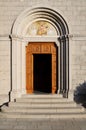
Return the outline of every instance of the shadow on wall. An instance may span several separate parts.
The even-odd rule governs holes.
[[[79,84],[79,86],[77,86],[75,91],[74,92],[74,100],[77,104],[81,104],[82,106],[86,108],[86,80],[83,84]]]

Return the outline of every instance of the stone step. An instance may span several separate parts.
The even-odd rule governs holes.
[[[2,110],[10,109],[11,110],[16,109],[20,109],[18,110],[23,109],[27,110],[30,109],[28,110],[32,109],[36,110],[37,109],[78,109],[76,108],[78,107],[72,106],[74,107],[67,106],[69,107],[63,106],[65,107],[58,107],[60,106],[56,107],[53,106],[47,107],[42,106],[44,107],[39,106],[41,107],[36,106],[38,107],[31,107],[33,106],[27,107],[23,107],[25,106],[20,107],[16,106],[18,107],[14,106],[16,107],[11,106],[9,109],[9,107],[7,108],[3,108]],[[85,109],[81,107],[81,106],[79,107],[78,108],[79,109],[83,109],[83,110]]]
[[[9,103],[9,107],[3,106],[2,108],[2,112],[0,118],[16,118],[37,119],[45,118],[46,119],[51,118],[49,119],[60,118],[77,118],[81,117],[85,118],[86,117],[86,113],[85,113],[83,108],[81,106],[77,106],[76,103],[73,102],[68,99],[60,97],[57,97],[57,95],[52,95],[54,96],[50,95],[24,95],[20,98],[18,98],[14,101],[16,102],[11,102]]]
[[[36,108],[38,109],[34,108],[36,109],[32,108],[28,109],[22,108],[23,109],[18,108],[16,109],[15,107],[15,110],[12,106],[11,108],[4,107],[2,110],[2,112],[7,112],[12,113],[13,112],[14,114],[14,111],[16,115],[16,113],[19,114],[27,114],[25,113],[30,114],[28,113],[32,114],[30,113],[34,114],[32,113],[36,114],[35,113],[41,114],[39,113],[72,113],[73,112],[74,113],[79,112],[83,112],[84,110],[80,108],[75,108],[77,107],[73,108],[71,106],[70,110],[69,108],[63,108],[65,109],[61,108],[60,109],[56,108],[44,108],[46,109],[42,108]]]
[[[48,113],[43,114],[45,113],[37,114],[39,113],[33,114],[32,113],[30,114],[25,113],[27,114],[17,114],[13,113],[15,114],[11,113],[12,114],[5,113],[1,116],[0,117],[0,118],[7,119],[11,118],[12,120],[12,118],[15,119],[41,119],[39,120],[44,119],[67,119],[76,118],[74,119],[78,118],[79,119],[86,118],[86,113],[77,113],[79,112],[75,113],[71,112],[73,113],[56,113],[58,114],[54,113],[49,114],[51,113],[48,114]]]
[[[9,107],[14,107],[14,108],[18,107],[23,108],[21,107],[26,108],[24,107],[29,108],[33,108],[31,107],[38,108],[42,108],[40,107],[45,108],[50,108],[51,106],[51,108],[55,107],[59,108],[60,107],[64,108],[65,107],[76,107],[77,106],[76,103],[72,102],[68,103],[55,103],[57,104],[51,103],[53,104],[49,103],[37,103],[39,104],[35,103],[27,103],[29,104],[25,103],[14,102],[16,103],[12,102],[10,102],[9,105]]]
[[[60,103],[64,102],[68,102],[66,103],[70,102],[70,100],[61,98],[59,98],[55,99],[57,98],[53,99],[54,98],[50,99],[46,98],[47,99],[41,98],[43,99],[39,98],[34,99],[36,98],[32,99],[33,98],[24,98],[20,99],[22,98],[18,98],[17,97],[16,102],[25,102],[30,103],[31,102],[36,103],[40,102],[41,103],[53,103],[51,102],[55,103],[62,102]]]
[[[60,93],[60,95],[58,94],[24,94],[26,95],[22,95],[21,98],[44,98],[42,99],[49,98],[47,99],[52,98],[60,98],[64,99]]]

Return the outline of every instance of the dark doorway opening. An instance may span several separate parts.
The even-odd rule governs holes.
[[[51,93],[52,91],[52,55],[50,54],[34,54],[33,57],[33,79],[34,93]]]

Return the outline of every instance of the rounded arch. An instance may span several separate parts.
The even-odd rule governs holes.
[[[17,44],[23,42],[27,42],[27,44],[30,39],[28,38],[29,40],[25,39],[26,41],[23,41],[24,39],[23,37],[21,41],[21,37],[19,36],[23,36],[25,37],[24,31],[26,27],[28,30],[28,24],[38,20],[42,20],[47,21],[52,24],[56,31],[59,31],[59,38],[56,36],[54,40],[53,40],[56,44],[57,40],[59,44],[58,50],[59,48],[59,74],[59,88],[60,93],[61,93],[66,97],[68,96],[69,86],[69,39],[68,35],[69,33],[69,29],[67,24],[64,18],[56,11],[50,8],[44,7],[35,7],[35,8],[28,10],[30,9],[27,9],[19,15],[19,16],[15,21],[13,25],[11,34],[12,34],[12,53],[12,89],[14,90],[19,92],[19,87],[21,90],[20,86],[22,86],[22,91],[24,89],[25,91],[25,88],[23,88],[25,86],[25,82],[26,82],[24,77],[25,73],[25,56],[26,52],[25,51],[26,43],[21,44]],[[51,39],[47,39],[49,43],[50,40]],[[22,75],[19,74],[22,73]],[[16,88],[14,87],[17,86]],[[42,40],[43,42],[43,39]]]
[[[38,19],[42,19],[46,21],[49,21],[55,28],[55,29],[59,31],[59,35],[61,36],[70,34],[69,33],[69,29],[67,24],[65,20],[59,13],[52,9],[45,7],[35,7],[37,8],[29,9],[31,10],[27,9],[19,15],[19,17],[15,20],[12,30],[12,34],[15,35],[20,35],[22,36],[24,28],[29,24],[27,23],[33,22],[33,21]]]

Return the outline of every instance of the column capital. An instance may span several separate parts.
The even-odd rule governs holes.
[[[62,42],[68,40],[70,36],[71,35],[66,34],[68,35],[62,35],[57,39]]]

